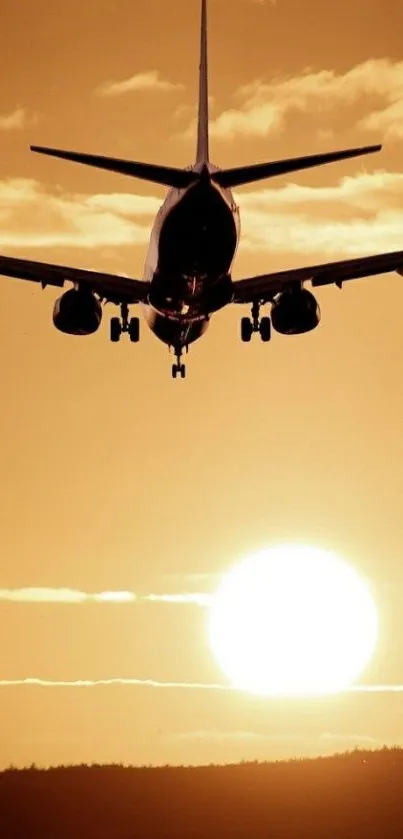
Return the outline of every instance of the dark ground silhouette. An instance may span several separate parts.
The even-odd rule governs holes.
[[[403,749],[384,749],[377,752],[357,751],[332,757],[274,763],[244,763],[236,765],[197,767],[128,768],[121,766],[75,766],[43,770],[33,767],[24,770],[8,769],[0,774],[0,838],[5,839],[126,839],[211,839],[227,837],[252,837],[256,839],[334,839],[391,839],[403,838]]]

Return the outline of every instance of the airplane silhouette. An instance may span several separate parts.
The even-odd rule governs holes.
[[[283,334],[301,334],[314,329],[320,322],[320,309],[312,292],[304,287],[308,281],[312,287],[334,284],[341,288],[344,281],[392,271],[403,273],[403,251],[293,269],[232,281],[231,271],[240,236],[239,210],[232,194],[231,188],[279,175],[378,151],[381,144],[223,170],[210,163],[209,150],[207,16],[207,0],[202,0],[197,148],[195,165],[182,169],[37,146],[30,146],[36,152],[169,186],[168,194],[155,219],[142,280],[116,275],[9,257],[0,256],[0,274],[62,288],[70,281],[72,286],[54,304],[53,323],[60,331],[78,336],[95,333],[102,322],[102,303],[111,302],[120,308],[120,317],[112,317],[110,324],[110,341],[118,342],[122,333],[128,333],[132,342],[139,342],[139,317],[129,317],[129,306],[141,303],[146,321],[152,332],[175,353],[172,376],[185,378],[185,366],[182,361],[183,352],[206,332],[212,314],[230,304],[251,304],[251,317],[241,318],[241,340],[248,343],[256,332],[264,342],[270,341],[272,328]],[[261,306],[270,304],[270,315],[261,316]]]

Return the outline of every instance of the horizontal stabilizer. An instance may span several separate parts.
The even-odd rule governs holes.
[[[345,150],[272,162],[219,171],[212,175],[213,180],[224,188],[229,188],[284,174],[346,159],[381,151],[382,145],[374,145],[365,147]]]
[[[167,186],[179,188],[186,188],[196,181],[198,176],[191,171],[162,166],[95,155],[79,153],[36,146],[30,146],[32,151],[66,160],[71,161],[141,179],[151,182]]]

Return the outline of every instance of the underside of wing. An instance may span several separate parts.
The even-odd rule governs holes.
[[[148,296],[149,284],[139,280],[119,275],[110,274],[34,261],[3,256],[0,256],[0,274],[9,277],[40,283],[44,289],[47,285],[63,288],[66,281],[95,292],[100,298],[117,304],[146,302]]]
[[[264,302],[272,301],[276,295],[288,288],[300,286],[309,281],[313,287],[335,284],[340,288],[345,281],[391,272],[403,273],[403,251],[398,251],[362,258],[358,258],[265,274],[234,282],[233,303]]]

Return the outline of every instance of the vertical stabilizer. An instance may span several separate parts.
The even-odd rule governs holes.
[[[207,0],[202,0],[201,15],[201,36],[200,59],[199,96],[198,123],[198,129],[197,150],[196,163],[207,163],[209,160],[209,145],[208,122],[208,68],[207,45]]]

